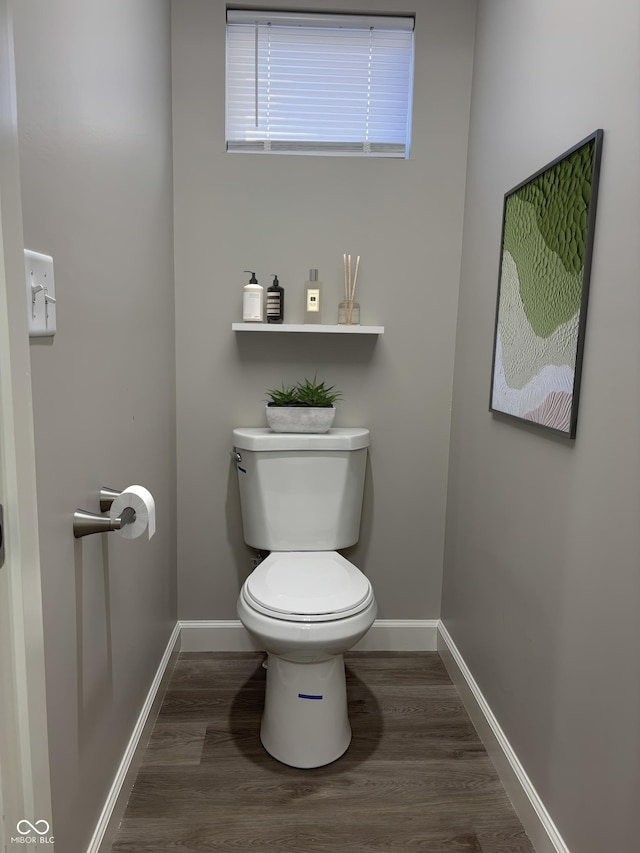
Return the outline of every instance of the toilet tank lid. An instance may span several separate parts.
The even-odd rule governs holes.
[[[370,434],[367,428],[332,428],[328,432],[320,434],[300,433],[276,433],[267,427],[263,428],[237,428],[233,430],[233,436],[234,446],[240,449],[256,451],[309,450],[355,450],[368,447],[370,443]]]

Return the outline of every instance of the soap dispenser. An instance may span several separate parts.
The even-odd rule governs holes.
[[[280,286],[277,274],[273,274],[273,283],[268,287],[267,292],[266,315],[267,323],[283,323],[284,315],[284,288]]]
[[[246,270],[244,271],[251,274],[251,278],[248,284],[243,288],[243,322],[263,322],[263,296],[264,288],[258,282],[255,272]]]
[[[318,269],[310,269],[309,276],[309,280],[305,282],[305,305],[304,320],[305,324],[321,324],[321,290],[322,284],[318,279]]]

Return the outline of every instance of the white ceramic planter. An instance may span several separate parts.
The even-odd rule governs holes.
[[[332,427],[335,417],[336,411],[335,407],[273,406],[265,406],[267,423],[274,432],[289,433],[325,433]]]

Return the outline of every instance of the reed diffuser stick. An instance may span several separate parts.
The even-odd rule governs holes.
[[[360,261],[360,256],[357,256],[354,277],[352,287],[350,293],[350,299],[349,301],[353,302],[355,297],[355,293],[358,273]]]
[[[349,285],[347,278],[347,257],[345,252],[343,255],[344,283],[345,301],[348,301]]]
[[[339,322],[350,325],[353,322],[355,298],[361,255],[356,256],[354,267],[352,271],[352,254],[343,253],[344,291],[344,313],[342,313],[342,305],[341,303],[339,314]],[[341,321],[340,317],[344,318]],[[359,316],[359,309],[357,313]]]
[[[360,260],[360,256],[357,256],[353,280],[351,283],[351,277],[349,274],[349,295],[346,306],[347,316],[347,324],[351,325],[353,319],[354,301]]]

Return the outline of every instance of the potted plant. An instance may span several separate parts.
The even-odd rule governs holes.
[[[315,375],[313,381],[306,379],[293,385],[267,390],[268,401],[266,408],[266,416],[269,427],[276,432],[313,433],[325,433],[330,429],[334,421],[336,411],[334,403],[342,397],[341,392],[333,390],[335,386],[326,386],[325,382],[318,382]]]

